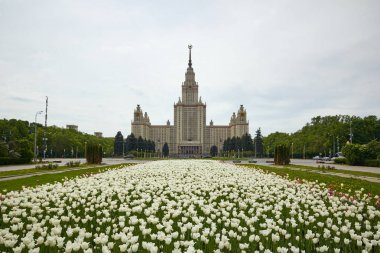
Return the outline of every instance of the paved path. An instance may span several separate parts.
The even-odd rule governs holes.
[[[354,175],[348,174],[339,173],[339,170],[347,170],[363,172],[368,172],[380,174],[380,168],[372,167],[357,166],[343,165],[338,165],[329,163],[321,164],[315,162],[317,161],[309,160],[301,160],[301,162],[296,160],[292,160],[290,164],[299,165],[303,165],[312,166],[317,168],[318,166],[327,165],[334,166],[336,170],[334,171],[326,171],[309,169],[295,168],[286,168],[288,169],[297,171],[303,171],[320,174],[327,175],[337,176],[347,178],[351,178],[363,180],[371,182],[380,183],[380,178],[365,176]],[[266,161],[270,161],[270,159],[254,159],[258,163],[251,163],[247,160],[241,160],[241,162],[235,164],[254,164],[270,166],[276,168],[281,169],[281,167],[275,166],[271,163],[266,163]],[[233,161],[225,161],[228,163],[233,163]]]
[[[317,163],[316,160],[308,159],[291,159],[291,164],[296,165],[302,165],[316,167],[324,165],[326,166],[328,165],[333,166],[338,170],[346,170],[364,172],[368,172],[373,173],[380,174],[380,168],[378,167],[356,166],[346,165],[334,164],[334,163],[330,161],[323,163]],[[257,161],[257,164],[262,165],[270,165],[270,163],[266,163],[266,161],[273,161],[273,158],[259,158],[251,160]],[[248,160],[241,160],[241,164],[249,164]],[[233,161],[227,161],[225,162],[233,163]],[[238,160],[240,159],[235,159]]]

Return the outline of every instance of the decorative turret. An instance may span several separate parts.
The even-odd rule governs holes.
[[[134,111],[134,123],[139,123],[146,124],[150,125],[150,120],[148,115],[146,111],[144,114],[140,106],[141,105],[137,105],[136,109]]]
[[[230,125],[232,124],[236,124],[247,123],[246,112],[246,111],[243,105],[240,105],[240,107],[237,113],[238,114],[233,113],[230,121]]]

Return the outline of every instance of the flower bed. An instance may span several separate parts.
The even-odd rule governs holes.
[[[148,163],[54,184],[49,184],[16,192],[10,192],[0,197],[0,251],[19,252],[228,252],[301,252],[361,252],[365,250],[375,252],[379,251],[380,226],[379,209],[369,203],[368,196],[358,194],[356,198],[342,194],[337,194],[315,183],[289,180],[259,171],[207,160],[169,160]]]

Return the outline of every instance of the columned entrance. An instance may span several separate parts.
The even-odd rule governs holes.
[[[179,154],[190,155],[197,155],[202,153],[202,147],[200,146],[180,146],[177,148],[179,148],[178,152]]]

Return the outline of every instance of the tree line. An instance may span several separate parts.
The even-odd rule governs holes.
[[[70,129],[61,128],[56,126],[48,126],[46,129],[46,141],[47,147],[45,151],[43,138],[44,126],[37,123],[37,156],[40,158],[45,156],[47,158],[67,158],[84,157],[86,145],[90,143],[100,144],[102,147],[104,156],[111,156],[113,151],[113,138],[100,138],[95,136]],[[0,119],[0,157],[5,158],[10,158],[25,159],[30,161],[33,156],[34,150],[34,131],[35,127],[34,122],[30,122],[16,119]]]
[[[380,119],[373,115],[363,117],[344,115],[337,115],[333,116],[318,116],[313,118],[301,129],[291,134],[280,132],[271,133],[263,139],[264,143],[264,151],[266,155],[273,157],[275,148],[277,145],[285,144],[289,146],[291,154],[294,158],[311,158],[317,155],[328,156],[332,156],[337,153],[342,151],[342,149],[347,143],[362,144],[366,144],[373,140],[380,141]]]
[[[229,156],[232,151],[233,155],[237,154],[236,153],[242,154],[242,156],[251,156],[260,157],[264,156],[264,154],[263,137],[261,133],[261,129],[259,128],[256,132],[254,139],[252,139],[251,135],[247,133],[240,137],[236,137],[228,138],[223,142],[223,151],[225,156],[227,152]]]
[[[137,139],[133,133],[127,136],[125,140],[121,132],[119,131],[116,135],[114,139],[114,156],[121,156],[129,153],[142,152],[151,152],[149,153],[155,152],[155,145],[154,141],[143,139],[140,135]]]

